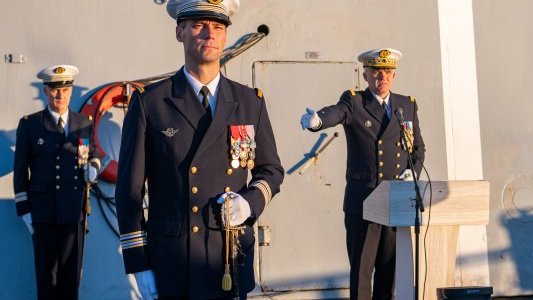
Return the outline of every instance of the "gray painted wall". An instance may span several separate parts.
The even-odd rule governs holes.
[[[22,224],[15,216],[11,183],[14,137],[18,119],[23,115],[43,109],[42,87],[35,76],[38,70],[51,64],[68,63],[77,65],[81,70],[72,102],[72,109],[78,110],[84,95],[105,83],[142,78],[177,70],[183,62],[181,45],[174,40],[174,21],[167,16],[165,8],[149,0],[98,0],[90,1],[44,0],[15,1],[1,0],[0,23],[0,54],[24,54],[27,60],[24,64],[0,63],[0,200],[0,223],[5,235],[0,247],[0,299],[18,298],[31,299],[35,294],[31,241]],[[404,55],[393,91],[415,96],[419,104],[421,125],[428,151],[426,164],[433,180],[447,180],[437,1],[415,0],[348,0],[320,1],[316,0],[264,1],[242,0],[241,9],[230,29],[228,45],[263,24],[270,26],[271,34],[242,55],[229,62],[225,70],[228,77],[252,86],[252,64],[257,61],[355,61],[357,54],[370,48],[388,46],[402,50]],[[532,52],[532,23],[527,12],[532,10],[533,2],[526,0],[476,0],[474,6],[478,68],[478,81],[485,178],[492,182],[491,199],[491,223],[488,228],[491,280],[498,295],[532,294],[533,273],[531,229],[531,168],[532,160],[529,156],[532,107],[527,101],[531,91],[528,54]],[[82,299],[129,299],[131,295],[118,250],[118,241],[106,226],[98,210],[94,208],[85,263],[84,279],[80,293]],[[330,94],[331,99],[301,99],[291,102],[293,94],[264,90],[268,105],[279,107],[281,102],[289,110],[304,113],[304,103],[310,106],[334,102],[346,87]],[[522,210],[505,211],[501,196],[506,184],[520,174],[524,175],[522,187],[513,202]],[[298,126],[298,119],[281,119],[278,128]],[[320,60],[306,60],[305,52],[320,52]],[[292,76],[285,79],[301,87],[308,83]],[[295,155],[290,148],[280,148],[281,157]],[[343,217],[341,210],[329,212],[325,206],[323,212]],[[500,105],[503,100],[512,101],[514,105]],[[317,81],[314,85],[328,85],[328,81]],[[303,232],[299,238],[309,239]],[[344,243],[334,246],[344,248]],[[299,243],[295,238],[293,247]]]
[[[529,57],[533,50],[533,23],[530,13],[533,9],[533,2],[525,0],[497,1],[476,0],[474,6],[479,100],[480,106],[481,135],[483,151],[483,166],[485,178],[491,182],[491,215],[488,230],[488,239],[491,279],[497,294],[508,295],[533,294],[533,215],[533,158],[531,154],[533,147],[533,106],[531,102],[533,91],[531,71],[533,64]]]

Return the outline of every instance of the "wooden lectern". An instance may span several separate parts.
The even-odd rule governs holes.
[[[489,183],[485,181],[432,181],[432,196],[430,208],[430,189],[427,181],[418,181],[425,210],[421,215],[420,248],[419,299],[433,300],[437,298],[436,288],[454,286],[454,277],[458,234],[460,225],[481,225],[488,224],[489,216]],[[415,198],[414,181],[383,181],[364,202],[363,218],[368,221],[397,228],[396,247],[396,300],[414,300],[414,240],[414,232],[413,228],[415,216]],[[427,236],[424,248],[424,237],[427,231]],[[425,255],[427,259],[427,275],[426,272]],[[424,299],[424,276],[426,278]]]

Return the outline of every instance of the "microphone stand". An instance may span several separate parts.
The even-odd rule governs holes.
[[[415,300],[419,300],[419,268],[420,270],[419,262],[420,252],[419,248],[420,242],[420,217],[419,213],[424,211],[424,207],[419,188],[418,181],[417,177],[415,173],[414,166],[411,153],[409,151],[408,142],[406,137],[405,128],[404,126],[405,122],[402,111],[397,110],[398,119],[400,123],[400,136],[404,149],[407,154],[408,160],[408,166],[412,172],[413,180],[415,191],[415,218],[414,222],[415,232],[415,285]]]

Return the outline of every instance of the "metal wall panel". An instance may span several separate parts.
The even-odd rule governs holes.
[[[473,0],[475,26],[477,65],[483,164],[484,177],[491,182],[491,212],[487,235],[489,251],[491,282],[495,289],[494,295],[533,295],[533,215],[533,138],[533,109],[532,100],[533,88],[532,61],[528,58],[533,51],[533,21],[530,13],[533,9],[533,2],[526,0]]]
[[[349,265],[344,244],[345,236],[342,207],[345,183],[346,143],[343,128],[339,126],[316,133],[302,130],[299,120],[306,108],[319,109],[324,106],[335,104],[346,89],[355,89],[359,81],[359,70],[354,62],[317,62],[313,63],[295,62],[255,62],[254,69],[255,85],[265,89],[267,105],[282,163],[288,171],[280,194],[276,196],[260,219],[259,226],[269,226],[271,233],[271,244],[260,248],[260,264],[259,269],[261,287],[267,291],[276,291],[344,288],[349,287]],[[340,134],[321,154],[316,164],[304,170],[305,162],[336,132]]]

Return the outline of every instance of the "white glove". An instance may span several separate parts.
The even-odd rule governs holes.
[[[31,213],[27,213],[21,216],[21,217],[29,231],[32,236],[34,232],[34,230],[32,224],[32,218]]]
[[[137,284],[138,290],[143,300],[153,300],[158,298],[158,294],[157,292],[154,273],[150,270],[145,271],[133,273]]]
[[[84,176],[85,182],[94,183],[96,182],[97,172],[96,168],[92,166],[89,166],[89,170],[87,172],[87,169],[88,165],[84,165],[83,169],[84,171]]]
[[[410,169],[405,169],[401,174],[399,177],[399,180],[406,181],[413,181],[416,174]]]
[[[320,118],[314,109],[306,108],[306,114],[302,115],[300,123],[301,123],[302,129],[317,129],[321,127],[322,126],[322,122]]]
[[[217,203],[222,204],[222,210],[221,208],[223,226],[226,226],[226,212],[227,206],[225,202],[225,197],[230,197],[229,206],[230,226],[237,226],[243,224],[251,215],[251,209],[249,203],[240,195],[236,193],[232,192],[228,192],[221,195],[217,202]]]

